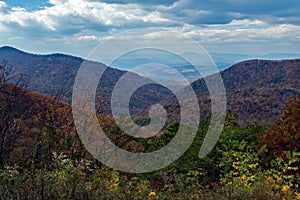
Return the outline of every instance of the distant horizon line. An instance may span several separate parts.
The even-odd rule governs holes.
[[[216,56],[247,56],[252,57],[254,58],[249,58],[241,59],[239,62],[254,60],[268,60],[272,61],[272,60],[276,61],[285,60],[295,60],[300,59],[300,53],[279,52],[272,52],[265,54],[261,55],[257,55],[238,53],[232,53],[212,52],[208,52],[209,55],[213,57]],[[9,48],[23,53],[40,56],[60,55],[76,57],[82,59],[87,59],[83,56],[77,55],[69,53],[63,52],[58,52],[60,51],[54,52],[42,53],[29,51],[12,45],[2,45],[1,44],[0,49]],[[271,58],[271,56],[288,56],[285,58],[281,57],[281,58],[274,59],[276,58]],[[93,60],[90,61],[99,62],[105,64],[103,61]],[[188,53],[194,53],[195,55],[198,53],[192,52],[185,52]],[[233,58],[232,62],[235,62]]]

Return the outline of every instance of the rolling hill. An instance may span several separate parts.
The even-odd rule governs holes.
[[[223,79],[227,95],[227,108],[239,116],[239,121],[244,124],[257,120],[263,125],[268,125],[277,119],[284,109],[285,105],[290,98],[300,93],[300,59],[292,60],[251,60],[240,62],[220,72]],[[67,100],[70,102],[71,93],[77,71],[84,60],[81,58],[61,54],[41,55],[37,55],[26,53],[11,47],[0,47],[0,64],[6,64],[11,70],[11,74],[25,74],[23,81],[31,91],[36,91],[44,94],[61,96],[69,92]],[[131,114],[136,114],[146,110],[152,105],[161,101],[170,114],[177,119],[180,108],[177,100],[170,91],[166,88],[153,83],[139,89],[134,93],[130,103]],[[108,67],[102,77],[98,86],[97,94],[100,99],[104,100],[104,104],[99,106],[100,112],[111,113],[109,102],[114,87],[119,78],[126,72]],[[210,101],[206,85],[204,79],[199,79],[191,84],[194,89],[200,102],[201,111],[204,117],[210,111]],[[134,73],[129,73],[133,84],[137,81],[147,80]],[[95,63],[101,68],[107,67],[101,63]],[[207,79],[213,79],[214,75],[210,75]]]
[[[227,108],[239,116],[239,121],[244,124],[256,120],[263,125],[268,125],[277,119],[284,109],[286,104],[290,98],[300,93],[300,59],[296,59],[292,60],[283,60],[279,61],[265,60],[252,60],[240,62],[221,72],[225,87],[227,96]],[[197,94],[201,102],[205,105],[209,103],[208,92],[204,80],[200,79],[193,83],[193,87]],[[215,75],[213,75],[207,79],[213,79]]]
[[[22,81],[30,91],[35,91],[44,94],[61,97],[65,96],[67,102],[71,103],[71,97],[76,75],[81,65],[85,60],[81,58],[62,54],[40,55],[32,54],[24,52],[12,47],[6,46],[0,48],[0,65],[6,65],[10,70],[10,75],[12,76],[20,74],[24,74]],[[136,114],[150,107],[155,102],[160,102],[165,98],[172,96],[172,93],[167,89],[157,84],[150,80],[130,72],[126,74],[132,81],[128,83],[133,85],[137,82],[147,81],[152,83],[143,87],[133,94],[130,103],[130,111],[132,114]],[[103,112],[112,113],[109,104],[114,86],[120,78],[126,71],[119,70],[114,68],[110,68],[99,62],[85,61],[96,65],[101,69],[106,69],[103,74],[99,82],[97,92],[97,98],[100,99],[97,108]]]

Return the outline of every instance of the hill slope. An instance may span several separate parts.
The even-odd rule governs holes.
[[[289,98],[294,96],[300,93],[300,59],[276,61],[266,60],[252,60],[240,62],[221,72],[227,94],[227,108],[239,116],[239,121],[245,124],[254,120],[258,120],[262,125],[267,125],[275,121],[283,110]],[[17,74],[22,73],[26,75],[23,80],[30,90],[39,92],[45,94],[58,95],[62,96],[65,92],[71,92],[78,69],[84,60],[81,58],[60,54],[42,55],[34,55],[20,51],[11,47],[2,47],[0,50],[0,64],[7,63],[11,68],[11,74]],[[170,100],[171,92],[167,89],[156,84],[152,84],[145,87],[140,88],[133,96],[130,103],[131,113],[135,114],[147,109],[155,103],[163,102],[169,113],[173,110],[172,113],[178,116],[179,108],[178,102],[174,96]],[[103,76],[98,87],[97,95],[106,102],[99,106],[102,112],[111,112],[109,103],[112,91],[116,83],[122,75],[126,72],[108,67]],[[210,102],[207,88],[203,78],[192,83],[201,103],[200,105],[202,114],[206,115],[209,111],[210,107]],[[132,79],[132,85],[136,81],[144,80],[146,79],[130,72]],[[101,63],[95,63],[104,69],[106,66]],[[213,78],[213,75],[207,78]],[[69,94],[69,101],[71,95]]]
[[[5,46],[0,48],[0,65],[7,65],[10,69],[10,75],[24,74],[22,81],[30,91],[36,91],[43,94],[52,95],[61,97],[68,92],[67,100],[70,104],[72,91],[76,75],[81,65],[85,60],[81,58],[62,54],[38,55],[27,53],[14,48]],[[149,108],[153,103],[162,101],[163,98],[172,95],[169,90],[156,84],[148,84],[148,85],[139,90],[133,96],[130,103],[130,110],[132,114],[136,114],[147,108]],[[114,86],[120,78],[127,71],[123,71],[108,67],[101,63],[88,61],[96,65],[101,69],[106,69],[99,82],[97,93],[97,97],[103,100],[103,104],[97,106],[102,110],[101,111],[109,113],[111,112],[109,104]],[[150,80],[133,73],[128,73],[128,75],[132,81],[128,84],[132,84],[146,80],[151,82]]]
[[[276,120],[283,111],[288,100],[295,95],[300,93],[300,59],[293,60],[272,61],[268,60],[252,60],[240,62],[221,72],[225,87],[227,96],[227,105],[229,110],[238,115],[240,122],[246,123],[258,120],[262,125],[267,125]],[[208,92],[204,80],[202,79],[194,82],[193,87],[202,103],[207,104],[208,102]],[[213,79],[214,75],[207,77]]]

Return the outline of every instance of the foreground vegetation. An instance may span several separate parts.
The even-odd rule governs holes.
[[[101,165],[92,159],[85,158],[75,159],[63,152],[51,152],[51,159],[41,155],[33,157],[21,165],[5,166],[0,173],[0,199],[7,199],[300,199],[300,172],[299,168],[300,152],[296,142],[299,142],[299,115],[300,103],[299,98],[289,103],[285,112],[276,124],[266,129],[254,123],[242,128],[235,122],[236,116],[228,114],[226,124],[218,143],[212,152],[205,159],[198,159],[197,154],[210,118],[202,121],[195,141],[188,151],[176,162],[167,168],[150,174],[128,174],[119,172]],[[154,138],[151,142],[144,146],[149,151],[164,145],[175,135],[179,124],[173,123],[161,137]],[[41,150],[39,154],[50,153]]]

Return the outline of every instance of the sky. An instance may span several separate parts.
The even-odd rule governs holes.
[[[300,54],[300,0],[262,0],[258,1],[248,0],[154,0],[111,0],[104,0],[100,1],[94,0],[9,0],[0,2],[0,46],[9,45],[28,52],[39,53],[52,53],[56,52],[86,57],[92,49],[100,43],[114,37],[124,31],[139,29],[149,30],[152,34],[145,34],[144,37],[152,37],[161,33],[157,29],[176,31],[195,40],[200,44],[210,53],[244,54],[258,56],[273,53],[289,53]],[[124,43],[115,44],[114,48],[124,45]]]

